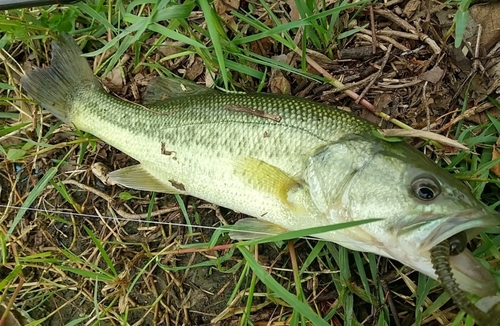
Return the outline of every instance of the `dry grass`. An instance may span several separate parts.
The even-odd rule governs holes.
[[[414,142],[435,159],[454,170],[473,187],[475,194],[494,208],[500,203],[497,178],[488,171],[499,162],[493,161],[500,124],[496,121],[498,102],[490,95],[497,85],[498,50],[482,54],[479,68],[477,56],[467,53],[465,66],[458,66],[447,36],[451,22],[439,21],[435,13],[456,10],[444,4],[391,1],[385,4],[325,2],[326,7],[315,8],[309,0],[302,8],[294,2],[215,1],[213,13],[203,0],[199,6],[187,1],[181,4],[138,2],[127,7],[121,2],[82,2],[73,6],[9,11],[0,20],[0,29],[6,31],[0,39],[0,105],[0,204],[1,301],[27,316],[31,325],[231,325],[242,324],[266,325],[305,324],[312,314],[332,325],[443,325],[469,323],[434,282],[394,262],[371,254],[353,253],[333,244],[300,239],[252,246],[250,250],[236,246],[216,227],[236,221],[240,215],[195,199],[148,193],[106,185],[92,169],[98,162],[113,170],[132,164],[131,159],[88,134],[62,124],[31,101],[21,91],[18,79],[23,72],[49,63],[49,35],[70,29],[85,49],[104,85],[113,93],[134,102],[140,99],[148,80],[159,73],[173,73],[185,78],[231,90],[283,92],[346,108],[380,125],[382,129],[392,127],[385,119],[399,126],[432,131],[467,144],[473,152],[457,152],[454,148],[427,146],[420,139]],[[497,270],[500,262],[498,230],[491,230],[472,245],[477,256]],[[361,94],[366,101],[351,100],[352,93]],[[475,50],[482,44],[473,42],[469,45]],[[259,275],[258,264],[268,273]],[[325,81],[333,76],[335,87]],[[275,284],[264,275],[272,275]]]

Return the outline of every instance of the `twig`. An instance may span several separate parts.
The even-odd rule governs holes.
[[[412,129],[411,127],[396,119],[392,118],[388,115],[382,112],[378,112],[374,110],[374,106],[369,102],[363,99],[359,103],[376,115],[387,121],[389,121],[395,125],[401,128],[406,129]],[[333,86],[340,89],[345,87],[341,82],[336,79],[318,64],[312,59],[306,55],[306,59],[309,64],[326,78],[328,79]],[[359,97],[355,92],[349,90],[345,90],[344,93],[349,96],[355,100]],[[295,51],[297,53],[301,56],[300,49],[296,48]]]
[[[361,80],[349,84],[345,84],[343,88],[337,88],[323,92],[324,95],[329,95],[338,93],[343,92],[347,89],[361,88],[362,87],[367,84],[373,79],[376,77],[375,74],[372,74],[367,77]]]
[[[337,88],[343,88],[344,86],[340,81],[336,79],[324,69],[310,57],[311,56],[306,55],[306,61],[315,69],[319,72],[326,78],[330,81],[331,84]],[[369,110],[376,114],[373,105],[369,102],[363,99],[359,103]],[[350,90],[346,90],[343,92],[355,100],[358,98],[358,94]],[[295,51],[299,56],[303,56],[299,48],[296,48]]]
[[[376,13],[386,18],[395,23],[407,31],[418,36],[418,39],[428,44],[434,52],[434,53],[438,54],[441,52],[441,48],[437,44],[436,42],[427,35],[423,33],[417,31],[415,27],[392,12],[386,9],[375,9]]]
[[[385,280],[380,280],[383,289],[386,294],[386,300],[392,313],[396,326],[400,326],[402,325],[398,315],[396,307],[392,298],[392,295],[387,283]]]
[[[376,35],[376,29],[374,15],[373,9],[373,5],[371,2],[369,6],[371,31],[372,35]],[[376,53],[377,43],[376,37],[372,37],[372,53],[374,54]],[[361,97],[363,97],[362,95]]]
[[[178,206],[174,207],[171,207],[155,211],[150,214],[145,213],[141,214],[132,214],[125,211],[119,208],[113,207],[115,200],[110,196],[98,190],[72,179],[60,181],[64,184],[69,184],[74,185],[82,189],[92,193],[100,197],[108,202],[110,206],[114,208],[117,214],[124,218],[129,219],[145,219],[149,217],[153,217],[168,213],[174,212],[179,210]]]
[[[357,35],[356,33],[356,37],[366,40],[369,42],[373,42],[373,38],[370,32],[370,35],[366,35],[358,33]],[[387,48],[384,44],[378,43],[378,47],[384,51],[388,50],[387,49]]]
[[[483,29],[481,24],[478,24],[478,27],[476,44],[473,62],[472,69],[476,71],[478,71],[479,68],[481,64],[479,57],[480,57],[480,44],[482,33],[482,29]]]
[[[355,103],[358,104],[359,102],[366,94],[371,87],[378,79],[382,74],[384,68],[389,58],[393,47],[391,43],[387,50],[382,62],[378,71],[374,74],[375,76],[369,83],[362,92],[359,96]]]
[[[439,143],[444,145],[461,149],[465,151],[469,151],[468,148],[457,141],[436,133],[428,131],[418,130],[391,129],[379,129],[380,134],[384,136],[407,137],[412,137],[433,140]]]
[[[403,88],[411,86],[413,86],[422,82],[424,81],[417,79],[412,80],[414,81],[410,81],[403,84],[392,85],[386,84],[380,84],[380,86],[382,86],[385,88],[396,89]],[[383,81],[387,81],[388,80],[383,79]],[[393,80],[388,81],[388,82],[392,81]]]
[[[428,84],[428,81],[425,81],[425,82],[422,89],[422,99],[424,103],[426,110],[427,129],[429,132],[430,130],[430,110],[427,99],[426,94],[426,88]]]
[[[407,52],[411,51],[412,50],[403,45],[392,38],[388,36],[384,35],[381,35],[383,31],[380,31],[375,34],[371,31],[366,29],[361,29],[360,32],[370,36],[373,38],[373,35],[378,39],[385,41],[391,44],[398,49],[402,51]],[[411,35],[413,34],[408,34]]]
[[[9,326],[10,323],[6,324],[7,319],[14,305],[15,299],[16,301],[17,296],[22,288],[24,283],[24,279],[20,278],[19,282],[11,296],[11,297],[8,303],[5,307],[4,314],[1,316],[0,321],[0,326]]]
[[[482,112],[486,110],[494,107],[494,106],[491,102],[487,102],[477,106],[476,106],[466,110],[466,111],[446,124],[436,132],[440,133],[444,131],[459,122],[478,113]]]

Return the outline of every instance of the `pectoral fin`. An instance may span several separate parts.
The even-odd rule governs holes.
[[[249,157],[245,157],[237,161],[235,168],[235,174],[240,176],[248,185],[268,195],[274,196],[286,203],[290,204],[288,196],[288,193],[292,190],[300,187],[300,184],[294,179],[282,170],[263,161]]]
[[[168,179],[168,184],[160,181],[152,175],[140,164],[120,169],[109,173],[109,179],[114,183],[120,184],[127,187],[139,190],[150,191],[173,194],[186,194],[186,190],[184,185],[172,179]]]
[[[233,226],[237,229],[229,231],[229,236],[234,240],[250,240],[263,238],[271,236],[288,232],[288,230],[280,226],[270,222],[253,218],[245,218],[236,222]]]

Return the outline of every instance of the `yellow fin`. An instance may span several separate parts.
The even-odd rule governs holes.
[[[280,169],[263,161],[249,157],[245,157],[237,161],[235,168],[236,170],[236,174],[240,176],[247,183],[255,189],[259,190],[272,196],[275,196],[284,202],[290,204],[288,197],[288,192],[293,189],[300,187],[299,183],[286,173]]]
[[[254,218],[245,218],[238,221],[234,224],[236,230],[231,230],[229,233],[230,238],[234,240],[250,240],[264,238],[271,236],[288,232],[288,230],[276,224],[267,221],[261,220]]]
[[[114,183],[120,184],[127,187],[139,190],[150,191],[173,194],[187,194],[184,184],[168,179],[168,184],[160,181],[152,175],[140,164],[120,169],[109,173],[109,179]]]

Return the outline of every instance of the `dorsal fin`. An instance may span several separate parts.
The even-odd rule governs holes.
[[[158,76],[151,81],[147,88],[146,92],[143,97],[143,104],[148,105],[159,104],[172,98],[189,96],[206,93],[215,93],[217,91],[184,79],[173,77]]]

